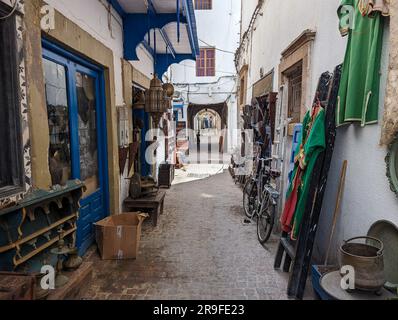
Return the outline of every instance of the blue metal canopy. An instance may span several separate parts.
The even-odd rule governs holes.
[[[167,70],[171,64],[180,62],[187,59],[196,60],[199,50],[195,14],[192,0],[107,0],[123,19],[124,31],[124,58],[127,60],[138,60],[137,51],[137,47],[141,45],[153,56],[155,66],[155,72],[161,77]]]

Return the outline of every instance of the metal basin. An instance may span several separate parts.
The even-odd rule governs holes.
[[[353,267],[355,271],[355,286],[357,290],[370,291],[380,291],[386,282],[384,272],[384,263],[383,244],[379,239],[368,237],[356,237],[344,242],[340,249],[341,262],[341,266],[346,266],[348,265]]]

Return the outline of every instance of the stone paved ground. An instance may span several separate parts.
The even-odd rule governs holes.
[[[267,248],[263,248],[257,241],[254,225],[244,226],[242,222],[241,190],[234,185],[229,173],[222,173],[203,180],[178,184],[172,187],[167,194],[164,215],[160,217],[159,225],[154,229],[148,220],[144,225],[139,257],[134,261],[101,261],[95,249],[90,250],[86,258],[94,262],[94,277],[85,299],[157,299],[161,300],[208,299],[234,300],[239,299],[287,299],[286,293],[287,279],[285,274],[274,271],[273,264],[276,244],[276,240],[271,240]]]

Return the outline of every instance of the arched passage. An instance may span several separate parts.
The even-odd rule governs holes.
[[[195,115],[193,125],[194,123],[194,131],[196,132],[199,130],[215,130],[219,132],[221,131],[222,127],[222,123],[220,115],[216,112],[210,109],[204,109]]]
[[[219,150],[224,150],[224,148],[227,144],[227,135],[224,131],[227,129],[228,119],[228,105],[224,102],[217,104],[189,104],[187,112],[187,127],[189,130],[189,136],[190,146],[191,148],[196,140],[196,133],[194,132],[195,126],[195,117],[201,112],[205,110],[211,111],[217,114],[221,119],[221,132],[217,136],[216,140],[219,145]]]
[[[194,129],[194,120],[196,115],[200,112],[207,109],[207,110],[211,110],[215,112],[220,116],[221,120],[221,129],[227,129],[228,113],[227,103],[213,104],[194,104],[190,103],[188,107],[188,129]]]

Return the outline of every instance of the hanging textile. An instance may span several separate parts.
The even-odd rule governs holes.
[[[385,102],[384,117],[382,126],[381,139],[381,144],[386,145],[390,144],[396,136],[398,131],[398,103],[397,99],[398,95],[398,1],[392,1],[390,5],[390,41],[389,64],[389,68]]]
[[[120,173],[122,176],[124,172],[129,152],[129,148],[119,147],[119,167]]]
[[[292,179],[286,196],[287,198],[284,210],[281,218],[281,222],[283,231],[290,233],[293,240],[297,238],[308,198],[309,189],[311,181],[311,177],[319,155],[326,148],[325,137],[325,111],[322,107],[319,100],[310,112],[308,110],[303,122],[303,130],[301,135],[296,153],[295,162],[295,167],[292,175]]]
[[[383,10],[385,1],[379,0],[343,0],[338,10],[338,14],[340,21],[340,31],[342,36],[349,35],[338,98],[337,117],[336,116],[337,126],[352,122],[360,122],[362,126],[378,122],[378,113],[380,82],[380,70],[381,60],[384,18],[379,10]],[[353,8],[353,12],[349,10],[348,8]]]

